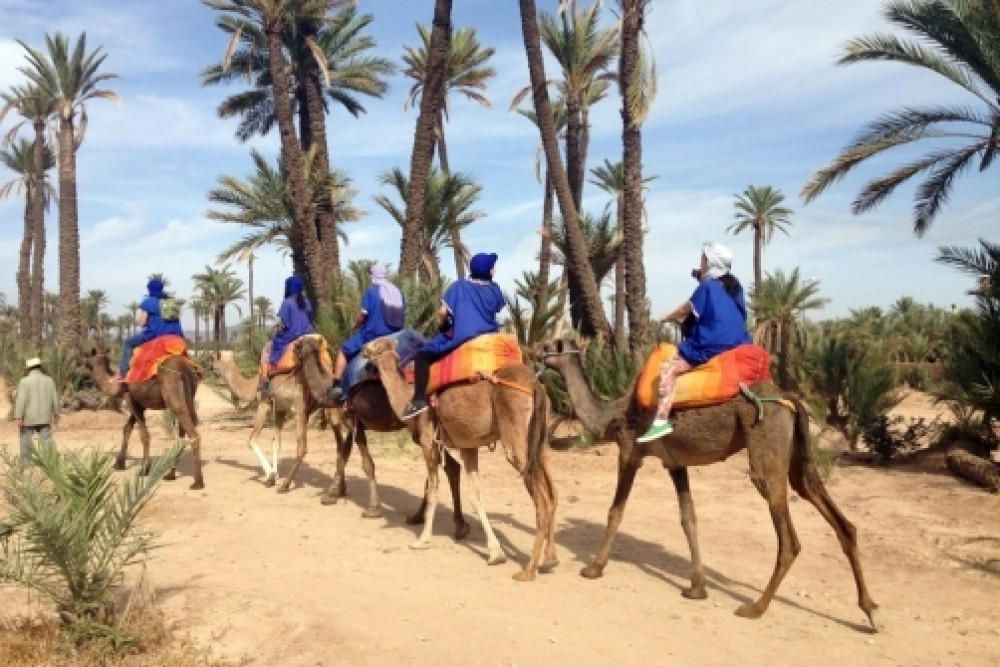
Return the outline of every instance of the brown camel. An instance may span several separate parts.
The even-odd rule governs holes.
[[[122,446],[114,464],[116,469],[124,471],[129,438],[134,427],[138,423],[143,447],[141,474],[148,474],[151,463],[149,454],[150,436],[145,419],[145,410],[160,410],[169,409],[177,419],[180,437],[188,437],[195,462],[195,478],[190,488],[196,490],[204,488],[200,447],[200,436],[197,429],[197,418],[194,401],[200,378],[199,374],[189,360],[179,355],[171,356],[161,363],[156,376],[144,382],[119,384],[111,381],[113,375],[107,354],[92,350],[87,360],[95,384],[105,394],[111,397],[124,397],[129,411],[129,417],[123,429]],[[167,480],[176,480],[176,468],[172,468],[163,478]]]
[[[410,547],[424,549],[429,547],[434,513],[437,501],[437,461],[439,445],[459,449],[473,495],[473,502],[487,537],[490,565],[505,562],[506,556],[493,530],[482,501],[478,476],[478,449],[501,440],[508,460],[521,475],[535,505],[537,527],[530,559],[522,571],[513,576],[520,581],[531,581],[539,569],[546,571],[558,565],[554,539],[557,493],[548,467],[546,431],[548,400],[544,387],[537,380],[531,368],[523,364],[512,364],[499,370],[487,381],[456,384],[438,392],[437,406],[415,418],[418,440],[423,451],[428,471],[426,521],[420,536]],[[377,368],[394,411],[401,416],[413,390],[398,367],[399,361],[393,340],[382,338],[367,344],[361,351]],[[539,564],[543,545],[545,549],[545,561]]]
[[[335,409],[348,431],[346,439],[338,439],[337,466],[335,475],[321,502],[325,504],[335,504],[338,498],[345,496],[345,469],[353,443],[357,444],[363,458],[363,467],[369,482],[369,503],[362,516],[369,518],[381,517],[382,513],[373,463],[367,443],[367,431],[382,432],[396,432],[407,429],[416,442],[415,424],[402,422],[393,410],[381,381],[370,380],[362,383],[352,392],[349,402],[340,404]],[[305,338],[298,343],[297,355],[301,362],[304,384],[316,400],[322,400],[331,384],[332,380],[319,361],[319,344],[315,339]],[[454,504],[455,539],[463,539],[471,529],[462,514],[460,492],[460,465],[451,455],[446,453],[444,465]],[[427,491],[419,508],[405,520],[409,524],[420,524],[424,522]]]
[[[796,399],[784,397],[770,381],[758,381],[749,389],[764,401],[757,405],[741,395],[719,405],[675,411],[674,432],[658,440],[643,444],[635,442],[637,435],[645,431],[653,421],[655,408],[643,408],[636,400],[634,386],[628,395],[609,404],[595,398],[584,375],[579,348],[571,341],[560,340],[541,344],[538,353],[545,365],[561,374],[578,418],[592,433],[605,433],[610,425],[619,446],[618,480],[604,538],[592,563],[580,572],[585,578],[600,578],[608,561],[611,545],[620,524],[635,477],[645,456],[657,457],[669,471],[678,497],[682,526],[689,545],[692,569],[691,586],[683,591],[685,598],[706,599],[705,575],[698,544],[695,513],[686,467],[706,465],[726,460],[746,447],[748,451],[752,482],[768,504],[778,539],[777,561],[769,583],[756,603],[739,606],[735,614],[748,618],[759,618],[767,609],[777,589],[801,548],[788,511],[788,484],[802,497],[811,502],[832,526],[853,570],[860,606],[877,632],[880,628],[876,615],[877,607],[865,585],[858,552],[855,528],[843,515],[825,489],[811,452],[806,408]],[[795,413],[773,400],[781,396],[795,405]]]

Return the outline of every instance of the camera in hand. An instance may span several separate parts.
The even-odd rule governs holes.
[[[691,277],[697,280],[700,280],[700,270],[699,268],[695,268],[691,270]]]

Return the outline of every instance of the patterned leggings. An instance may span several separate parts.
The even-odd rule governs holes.
[[[668,420],[675,394],[676,377],[691,370],[692,366],[678,354],[662,364],[660,370],[659,397],[656,418]]]

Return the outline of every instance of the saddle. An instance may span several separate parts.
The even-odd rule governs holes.
[[[770,355],[764,348],[753,344],[744,344],[718,355],[707,362],[676,377],[674,408],[679,409],[712,405],[725,402],[740,393],[741,385],[748,386],[759,379],[770,379]],[[639,377],[636,392],[637,400],[642,407],[655,408],[658,401],[660,366],[676,354],[677,346],[671,343],[661,343],[650,354]]]
[[[181,336],[170,334],[152,339],[137,347],[130,363],[129,369],[125,377],[125,383],[142,383],[155,377],[161,364],[171,356],[180,356],[200,374],[202,369],[188,356],[188,349],[186,340]]]

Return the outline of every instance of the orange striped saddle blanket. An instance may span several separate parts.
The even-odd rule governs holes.
[[[430,370],[427,390],[429,394],[449,385],[475,378],[479,374],[490,374],[505,366],[523,362],[523,357],[516,336],[508,334],[485,334],[468,341],[432,364]]]
[[[676,380],[674,408],[683,408],[705,406],[724,402],[736,396],[740,390],[740,384],[748,385],[757,380],[770,378],[770,357],[765,348],[752,344],[745,344],[723,353],[686,373],[679,375]],[[636,391],[639,404],[646,408],[653,408],[657,405],[661,364],[676,355],[677,346],[670,343],[662,343],[655,348],[647,360],[639,377]]]
[[[181,336],[170,334],[155,338],[137,347],[131,361],[124,381],[131,383],[140,383],[148,380],[156,376],[160,365],[168,358],[172,356],[182,356],[194,368],[201,374],[201,369],[188,355],[187,341]]]
[[[319,342],[320,347],[319,360],[325,370],[332,375],[333,364],[327,342],[321,334],[313,333],[299,338],[288,345],[279,360],[278,364],[272,367],[269,363],[271,344],[271,340],[266,343],[262,351],[260,361],[260,375],[265,376],[269,373],[281,373],[290,372],[299,364],[295,355],[296,343],[303,338],[309,337],[314,338]]]

